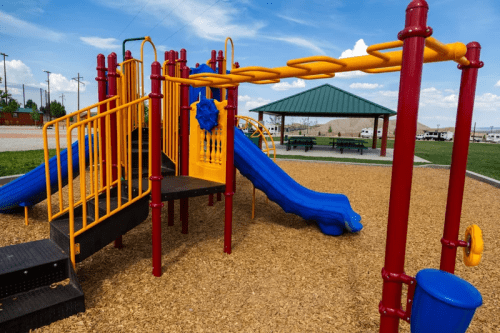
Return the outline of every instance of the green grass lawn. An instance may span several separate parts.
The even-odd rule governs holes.
[[[4,176],[22,174],[26,173],[30,171],[38,166],[42,163],[44,163],[44,154],[43,150],[33,150],[29,151],[22,151],[4,152],[0,152],[0,176]],[[55,155],[56,151],[57,150],[53,149],[49,151],[49,156],[51,157]]]

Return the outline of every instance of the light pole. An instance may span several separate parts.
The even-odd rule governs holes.
[[[80,103],[79,105],[80,99],[79,97],[80,93],[80,89],[79,91],[80,84],[84,85],[85,87],[85,84],[79,80],[84,78],[82,76],[81,78],[78,72],[78,76],[75,78],[73,78],[71,79],[77,81],[78,87],[78,109],[76,110],[80,110]]]
[[[437,132],[439,132],[439,130],[440,124],[437,124]]]
[[[0,55],[3,55],[4,61],[4,75],[5,91],[5,101],[6,105],[8,104],[7,97],[7,87],[6,70],[6,64],[5,57],[7,56],[9,56],[4,53],[0,53]]]
[[[49,120],[51,121],[50,105],[50,73],[52,72],[44,70],[42,71],[47,73],[48,93],[48,104]]]
[[[64,106],[64,95],[63,92],[61,96],[58,97],[61,97],[62,101],[62,106]]]

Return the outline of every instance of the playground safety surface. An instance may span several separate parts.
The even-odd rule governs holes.
[[[303,185],[316,191],[347,194],[354,210],[361,214],[364,228],[360,233],[333,237],[322,234],[316,225],[291,214],[287,214],[273,202],[266,203],[265,196],[257,190],[256,219],[251,221],[251,183],[238,174],[234,201],[233,247],[231,256],[223,253],[224,203],[216,201],[214,207],[207,207],[207,196],[190,199],[190,223],[188,236],[180,233],[179,206],[176,202],[175,227],[167,227],[167,209],[163,209],[163,276],[157,279],[151,275],[151,218],[123,237],[125,247],[119,251],[111,244],[77,266],[86,301],[86,312],[54,323],[34,332],[344,332],[377,332],[379,320],[378,305],[381,298],[382,282],[380,273],[384,260],[391,168],[386,167],[278,161],[279,165],[293,178]],[[498,332],[500,328],[499,280],[500,228],[498,221],[500,189],[466,177],[464,200],[460,233],[462,238],[467,226],[476,223],[483,229],[485,249],[481,264],[477,267],[465,267],[462,262],[462,251],[458,252],[456,274],[474,284],[482,294],[484,305],[478,309],[468,333]],[[407,274],[414,276],[420,269],[439,266],[449,173],[446,169],[414,168],[414,173],[405,270]],[[24,226],[24,214],[0,215],[0,247],[49,237],[45,200],[30,211],[30,226]],[[401,332],[409,332],[409,324],[401,323]],[[57,204],[57,193],[53,197],[54,209]]]

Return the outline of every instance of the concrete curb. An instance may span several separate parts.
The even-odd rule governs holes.
[[[0,186],[4,185],[24,175],[25,174],[18,174],[20,175],[16,175],[6,176],[0,177]]]

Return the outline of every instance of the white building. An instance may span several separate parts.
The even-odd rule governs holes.
[[[361,137],[364,138],[373,138],[373,128],[363,128],[361,132]],[[382,129],[378,129],[377,132],[377,134],[378,138],[382,138]]]

